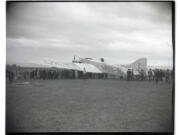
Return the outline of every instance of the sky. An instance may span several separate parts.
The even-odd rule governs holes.
[[[7,36],[6,43],[6,59],[7,63],[30,62],[37,62],[45,60],[51,60],[59,62],[71,62],[74,55],[81,57],[89,57],[98,60],[103,57],[107,63],[114,64],[128,64],[140,58],[144,57],[148,59],[148,65],[155,66],[172,66],[172,57],[173,53],[172,46],[172,21],[171,2],[12,2],[7,4],[6,21],[6,32]]]

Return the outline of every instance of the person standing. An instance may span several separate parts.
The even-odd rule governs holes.
[[[151,69],[149,69],[148,74],[148,78],[150,82],[152,80],[152,76],[153,74]]]
[[[129,81],[130,80],[131,72],[129,68],[127,71],[127,81]]]
[[[162,81],[163,81],[163,70],[161,68],[159,71],[159,80]]]
[[[174,73],[173,68],[170,72],[170,78],[172,82],[174,78]]]
[[[131,73],[131,79],[133,82],[134,78],[134,70],[132,68]]]
[[[170,73],[168,68],[165,73],[165,78],[166,82],[169,82],[169,79]]]
[[[141,81],[144,81],[145,79],[144,70],[142,68],[140,72]]]
[[[159,69],[156,69],[155,72],[155,79],[156,83],[158,83],[160,76],[159,78],[160,73]]]
[[[83,79],[86,80],[86,75],[87,73],[85,67],[83,69]]]
[[[13,71],[10,71],[9,74],[9,79],[10,83],[12,83],[14,79],[15,75]]]

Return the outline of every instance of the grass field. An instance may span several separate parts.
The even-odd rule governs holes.
[[[155,84],[155,82],[131,82],[116,80],[39,80],[32,80],[29,84],[25,85],[7,84],[6,89],[7,92],[6,97],[6,123],[8,132],[54,132],[52,131],[61,132],[79,132],[83,131],[88,132],[129,132],[161,132],[172,131],[172,84],[161,82],[159,84]]]

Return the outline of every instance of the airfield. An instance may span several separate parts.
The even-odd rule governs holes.
[[[172,127],[172,83],[159,82],[159,83],[144,81],[128,81],[105,79],[91,79],[83,80],[79,79],[75,80],[68,79],[70,80],[31,80],[26,84],[18,84],[14,83],[6,85],[6,126],[7,132],[169,132],[173,130]]]

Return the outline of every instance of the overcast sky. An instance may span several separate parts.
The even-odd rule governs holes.
[[[51,2],[15,2],[7,5],[7,63],[14,62],[34,62],[41,61],[48,59],[61,62],[71,62],[74,55],[81,57],[90,57],[96,59],[103,57],[107,63],[116,64],[128,64],[139,58],[144,57],[148,58],[148,65],[172,66],[172,40],[171,35],[172,31],[171,26],[171,3],[167,2],[102,2],[104,3],[98,2]]]

